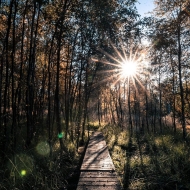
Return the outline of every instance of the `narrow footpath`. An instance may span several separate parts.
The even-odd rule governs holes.
[[[117,177],[113,163],[111,158],[104,138],[101,132],[95,132],[91,137],[88,144],[84,158],[80,171],[80,176],[77,188],[77,190],[108,190],[120,190],[122,189],[119,181]]]

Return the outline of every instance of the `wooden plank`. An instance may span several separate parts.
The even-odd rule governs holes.
[[[92,183],[97,182],[103,182],[107,183],[114,182],[116,184],[118,182],[117,178],[113,177],[108,177],[110,178],[106,177],[90,177],[92,178],[85,176],[87,177],[80,178],[78,185],[79,184],[80,186],[80,183],[84,183],[88,182]]]
[[[117,181],[105,181],[107,180],[103,181],[102,182],[99,178],[99,180],[93,181],[80,181],[78,182],[78,186],[103,186],[101,187],[108,186],[119,186],[120,185],[117,179]]]
[[[78,185],[77,190],[121,190],[121,187],[119,186],[104,186],[96,185],[98,186],[93,185],[95,186],[79,186]]]
[[[110,171],[84,171],[86,172],[81,172],[80,175],[81,178],[85,178],[86,176],[91,177],[102,177],[100,178],[105,177],[116,177],[116,173],[113,171],[114,172]]]
[[[78,183],[77,190],[105,190],[103,189],[110,190],[120,190],[122,189],[119,181],[115,172],[115,168],[113,164],[112,160],[109,154],[108,148],[106,144],[105,140],[101,132],[96,132],[90,138],[81,168],[80,178]]]

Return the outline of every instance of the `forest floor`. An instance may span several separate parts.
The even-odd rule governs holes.
[[[168,127],[164,128],[163,134],[155,133],[156,134],[148,133],[135,133],[132,135],[126,130],[122,130],[117,126],[103,125],[99,128],[98,124],[90,126],[90,130],[95,131],[100,131],[103,133],[119,179],[124,189],[132,190],[136,189],[143,190],[190,190],[190,148],[189,144],[190,140],[189,134],[186,142],[182,137],[182,131],[180,127],[175,135],[173,134],[173,130]],[[6,154],[7,160],[6,165],[1,165],[0,170],[0,176],[4,176],[0,184],[0,189],[7,189],[14,190],[18,189],[39,190],[74,190],[75,188],[71,184],[77,185],[80,173],[80,167],[82,163],[85,152],[85,145],[87,145],[88,135],[88,131],[85,132],[85,143],[77,151],[75,145],[69,141],[65,143],[66,150],[62,153],[60,152],[59,141],[58,139],[54,142],[52,156],[49,158],[48,145],[47,141],[42,135],[33,143],[31,148],[27,150],[20,150],[16,152],[14,158]]]
[[[83,147],[80,148],[84,148],[84,151],[80,152],[80,156],[78,160],[72,169],[70,170],[69,175],[67,179],[67,184],[68,182],[66,189],[69,190],[74,190],[78,187],[77,186],[79,180],[80,174],[80,170],[82,163],[85,153],[86,145],[85,148]]]
[[[143,190],[182,190],[186,190],[190,189],[190,183],[189,179],[190,175],[190,148],[188,143],[190,139],[189,138],[187,142],[183,140],[181,130],[177,130],[177,132],[174,136],[172,129],[168,128],[164,130],[163,134],[155,133],[157,134],[140,134],[138,133],[131,135],[126,131],[121,131],[118,127],[114,126],[105,125],[98,130],[102,131],[106,139],[109,150],[121,183],[125,189],[132,190],[136,189]]]
[[[69,186],[71,183],[77,186],[79,175],[80,167],[82,163],[83,157],[85,150],[85,146],[88,140],[88,133],[85,133],[84,144],[80,146],[80,151],[76,151],[76,143],[69,140],[64,140],[64,149],[61,151],[59,139],[56,135],[52,143],[52,151],[51,156],[49,145],[47,140],[48,136],[46,131],[43,132],[41,132],[39,136],[33,140],[31,146],[27,149],[23,147],[18,147],[18,149],[14,150],[14,155],[9,153],[5,155],[6,159],[5,158],[3,162],[0,156],[0,162],[5,164],[1,164],[0,169],[0,174],[1,178],[0,183],[0,190],[26,190],[24,189],[33,190],[70,190],[68,189],[74,190],[74,188]]]
[[[157,134],[142,134],[136,133],[131,136],[128,131],[122,131],[119,127],[115,126],[108,125],[104,125],[98,128],[97,126],[94,130],[102,131],[105,137],[109,151],[111,156],[118,175],[118,178],[124,189],[133,190],[135,189],[144,190],[190,190],[190,183],[189,179],[190,173],[190,148],[187,142],[183,141],[181,130],[177,130],[176,136],[174,135],[172,130],[168,127],[164,130],[163,134],[155,133]],[[80,168],[85,150],[82,154],[79,164],[73,175],[69,180],[69,184],[77,184],[79,178],[80,172]],[[73,190],[72,185],[68,190]],[[180,124],[177,128],[180,129]]]

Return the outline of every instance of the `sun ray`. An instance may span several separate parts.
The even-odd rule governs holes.
[[[145,88],[141,82],[138,78],[139,77],[135,76],[134,77],[143,90],[144,92],[145,90]]]
[[[111,44],[114,49],[116,53],[122,61],[123,62],[126,60],[125,57],[124,58],[121,54],[113,44],[111,42]]]
[[[145,65],[145,58],[148,54],[149,48],[143,49],[143,48],[139,46],[139,47],[130,46],[126,50],[126,44],[123,43],[125,42],[119,41],[118,43],[118,47],[114,46],[110,41],[111,46],[113,50],[113,54],[111,54],[101,49],[97,49],[104,55],[102,59],[92,58],[92,61],[96,62],[100,62],[105,65],[104,66],[108,65],[111,67],[104,67],[108,70],[102,70],[98,72],[102,79],[99,81],[101,84],[107,82],[111,82],[113,86],[117,86],[118,82],[119,83],[125,88],[124,86],[127,85],[125,90],[129,90],[129,86],[133,86],[134,88],[135,93],[139,94],[139,88],[141,92],[144,92],[148,91],[144,85],[144,79],[149,73],[148,69],[148,65]],[[104,74],[106,75],[101,75]]]
[[[106,63],[104,64],[110,65],[116,67],[117,67],[117,64],[112,63],[107,61],[100,60],[92,58],[92,61],[97,62]]]
[[[99,49],[99,51],[103,53],[111,59],[116,62],[120,64],[121,64],[121,60],[120,62],[117,58],[114,58],[114,57],[103,50]]]

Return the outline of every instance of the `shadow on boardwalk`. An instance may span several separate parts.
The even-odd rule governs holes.
[[[101,132],[95,132],[90,139],[89,142],[80,171],[81,171],[79,181],[78,183],[77,190],[108,190],[120,190],[122,189],[119,181],[116,174],[114,165],[110,156],[109,153],[106,143],[103,136]]]

